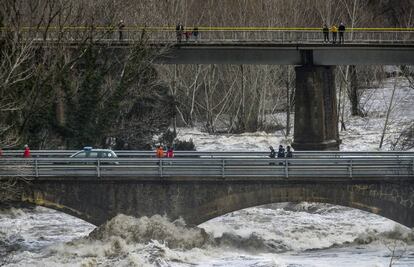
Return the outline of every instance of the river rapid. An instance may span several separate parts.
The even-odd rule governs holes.
[[[0,216],[0,265],[11,266],[178,266],[283,266],[290,267],[337,266],[386,267],[393,261],[393,266],[414,267],[414,231],[382,217],[350,208],[316,203],[280,203],[245,209],[208,221],[196,227],[187,227],[183,220],[171,221],[162,216],[136,218],[124,215],[119,215],[100,227],[96,227],[83,221],[65,214],[41,207],[30,209],[3,209]]]

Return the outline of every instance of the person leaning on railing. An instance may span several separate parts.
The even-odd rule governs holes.
[[[182,39],[182,35],[184,31],[184,26],[180,23],[178,23],[176,27],[176,32],[177,42],[180,43]]]
[[[323,32],[324,39],[324,43],[329,43],[329,29],[327,25],[328,24],[324,24],[324,26],[322,30]]]
[[[286,159],[287,158],[293,158],[293,153],[290,146],[287,146],[285,154]]]
[[[29,146],[27,144],[24,146],[24,150],[23,157],[26,158],[30,158],[31,156],[31,154]]]
[[[339,41],[340,45],[342,43],[343,45],[344,41],[344,37],[345,27],[343,23],[340,23],[340,25],[338,29],[339,31]]]
[[[159,145],[156,150],[156,157],[159,158],[163,158],[164,156],[164,150],[162,146],[160,145]]]
[[[337,39],[338,28],[334,25],[331,27],[332,37],[332,43],[335,44]]]
[[[123,38],[123,31],[125,27],[124,21],[122,20],[121,19],[119,23],[118,24],[119,38],[120,42]]]
[[[193,32],[192,33],[196,42],[198,41],[199,32],[198,27],[194,27]]]

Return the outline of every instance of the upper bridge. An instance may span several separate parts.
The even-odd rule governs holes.
[[[13,176],[27,179],[18,183],[20,194],[14,197],[14,201],[49,207],[75,216],[97,225],[120,213],[136,216],[150,216],[156,214],[165,214],[174,219],[182,216],[189,224],[198,224],[215,217],[237,210],[249,207],[278,202],[297,202],[304,201],[328,203],[352,207],[374,213],[391,219],[409,227],[414,227],[414,153],[385,153],[297,152],[294,159],[269,159],[263,152],[247,156],[243,153],[223,154],[217,152],[208,154],[193,152],[178,153],[176,158],[154,159],[154,152],[135,152],[141,154],[126,158],[104,159],[84,159],[45,157],[26,159],[10,157],[0,158],[0,179]]]
[[[2,36],[13,34],[18,38],[35,44],[48,45],[62,44],[70,47],[74,47],[91,42],[95,44],[114,49],[120,49],[130,47],[142,41],[153,48],[168,47],[154,62],[160,64],[220,64],[305,65],[311,64],[324,66],[341,65],[414,65],[414,28],[356,28],[348,29],[345,33],[345,44],[324,43],[323,34],[319,28],[289,28],[267,27],[199,27],[197,39],[192,35],[187,40],[183,36],[181,42],[177,42],[176,33],[173,27],[125,27],[122,31],[112,27],[49,27],[48,29],[22,28],[14,32],[4,27],[0,32]],[[189,27],[188,32],[192,31],[195,27]]]

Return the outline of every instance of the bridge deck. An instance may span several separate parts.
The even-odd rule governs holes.
[[[345,32],[345,44],[323,43],[323,33],[317,29],[302,29],[288,30],[281,28],[254,29],[244,28],[221,29],[209,28],[201,31],[197,38],[193,37],[178,43],[175,32],[171,27],[161,28],[147,28],[131,27],[123,32],[111,27],[96,27],[92,28],[78,27],[63,27],[60,31],[56,29],[45,31],[30,29],[18,32],[8,31],[4,28],[0,30],[0,37],[10,35],[30,45],[37,44],[44,46],[62,46],[76,47],[88,44],[100,45],[110,49],[121,49],[130,47],[138,43],[147,44],[156,49],[169,48],[153,62],[160,64],[223,64],[300,65],[310,64],[321,65],[410,65],[414,64],[414,29],[355,29]],[[312,58],[311,62],[303,59]],[[312,54],[304,57],[304,53]]]

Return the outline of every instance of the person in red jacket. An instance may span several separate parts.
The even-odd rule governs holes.
[[[30,158],[31,156],[30,149],[28,145],[27,144],[23,147],[25,147],[23,157],[26,158]]]
[[[171,147],[169,148],[168,148],[166,156],[168,157],[166,158],[173,158],[174,156],[173,148]]]

